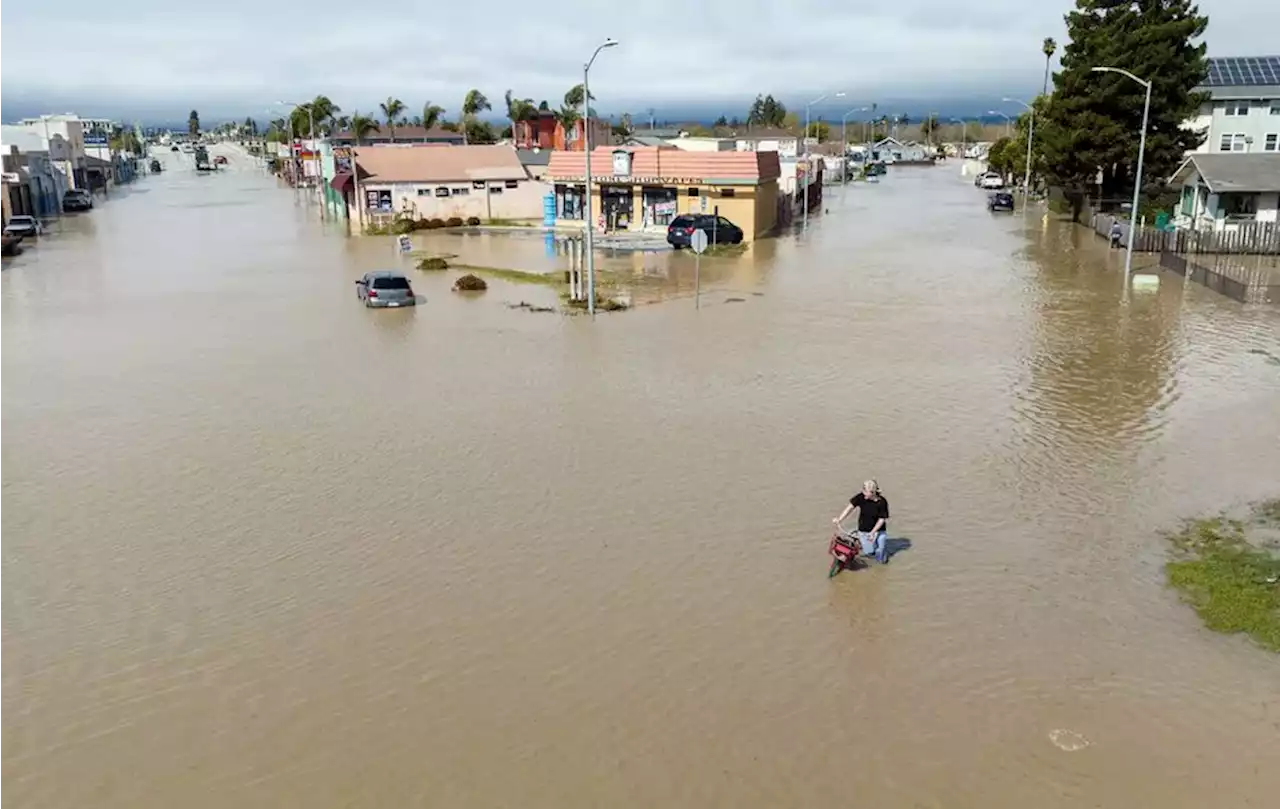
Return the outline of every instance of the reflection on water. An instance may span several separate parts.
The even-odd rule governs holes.
[[[387,238],[356,239],[241,158],[226,173],[202,178],[177,163],[6,263],[3,279],[4,425],[4,776],[10,800],[22,805],[164,806],[395,805],[817,806],[857,800],[868,806],[1266,805],[1280,785],[1274,766],[1277,662],[1243,644],[1209,634],[1162,588],[1160,528],[1181,516],[1272,493],[1280,472],[1275,436],[1280,317],[1166,276],[1156,292],[1123,294],[1116,257],[1080,229],[985,212],[982,195],[952,167],[892,170],[881,184],[834,188],[806,233],[753,245],[742,257],[702,259],[703,309],[693,308],[693,255],[601,252],[599,268],[646,306],[595,320],[510,310],[507,303],[555,304],[557,289],[495,280],[483,297],[451,294],[455,272],[415,274],[419,308],[376,313],[358,307],[351,281],[370,268],[411,266]],[[825,579],[828,520],[866,475],[879,477],[894,505],[893,533],[913,543],[888,566]],[[565,268],[542,234],[414,234],[419,248],[459,254],[459,263],[549,271]]]

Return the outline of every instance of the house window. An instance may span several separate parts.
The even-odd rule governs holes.
[[[1269,114],[1273,116],[1280,116],[1280,104],[1274,103],[1269,107]]]
[[[518,188],[519,182],[518,180],[505,180],[505,187],[509,189],[514,189]]]
[[[724,189],[720,189],[719,196],[723,198],[730,198],[735,197],[735,189],[730,189],[726,188]]]
[[[1223,152],[1242,152],[1246,150],[1246,135],[1243,133],[1223,133],[1221,136],[1219,150]]]
[[[493,185],[489,187],[489,194],[494,195],[502,194],[504,190],[502,186]]]
[[[423,187],[416,188],[416,196],[427,196],[432,194],[432,189]]]
[[[450,196],[450,192],[449,188],[445,187],[437,187],[434,193],[435,197],[440,198],[446,198]]]
[[[472,188],[476,190],[484,190],[485,186],[485,181],[473,181]]]
[[[1265,135],[1264,151],[1273,152],[1280,150],[1280,133],[1269,133]]]
[[[1227,102],[1224,111],[1224,115],[1229,116],[1247,116],[1249,112],[1249,104],[1246,102]]]
[[[690,198],[696,198],[700,196],[699,189],[695,187],[689,187],[687,190],[686,196]]]
[[[452,188],[452,196],[466,196],[470,194],[471,189],[463,187]]]

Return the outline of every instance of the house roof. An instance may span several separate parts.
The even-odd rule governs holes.
[[[524,179],[528,176],[513,147],[501,145],[461,145],[430,148],[409,148],[359,147],[354,150],[355,159],[363,177],[367,174],[369,183],[454,182],[478,180],[493,180]]]
[[[668,139],[663,137],[650,135],[630,135],[625,140],[624,145],[631,145],[657,147],[662,147],[669,146]]]
[[[517,156],[521,164],[525,166],[544,166],[549,164],[551,156],[552,150],[546,149],[517,149]]]
[[[427,129],[421,126],[403,125],[397,125],[394,129],[396,140],[410,141],[435,140],[461,140],[463,136],[458,132],[454,132],[437,127]],[[380,129],[371,131],[363,137],[361,141],[391,141],[391,128],[384,122],[379,122]],[[342,130],[331,135],[332,140],[354,141],[354,134],[349,130]]]
[[[1169,181],[1176,185],[1184,185],[1197,173],[1211,193],[1264,193],[1280,191],[1280,153],[1260,154],[1193,154],[1186,159]]]
[[[615,151],[626,151],[632,154],[631,177],[698,178],[713,183],[717,180],[753,180],[764,182],[778,178],[781,173],[777,152],[749,152],[727,151],[707,152],[651,147],[605,146],[592,150],[593,167],[597,167],[601,178],[610,177],[612,156]],[[577,178],[585,175],[585,154],[580,152],[555,151],[547,170],[550,178]]]
[[[875,143],[874,145],[878,147],[883,145],[892,144],[902,147],[906,147],[906,144],[899,140],[890,136],[891,137],[886,137]]]
[[[783,140],[787,139],[798,140],[799,136],[797,133],[778,128],[765,127],[756,129],[745,129],[735,134],[733,138],[737,140],[751,141],[768,140]]]

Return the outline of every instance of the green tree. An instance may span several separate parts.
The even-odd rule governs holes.
[[[399,121],[405,110],[405,106],[402,101],[393,97],[388,97],[387,100],[379,105],[389,129],[389,135],[391,142],[395,142],[395,125]]]
[[[337,123],[337,117],[342,110],[326,96],[319,95],[308,104],[308,106],[314,118],[315,125],[318,132],[332,133]]]
[[[461,110],[462,131],[464,135],[464,143],[470,143],[471,123],[480,112],[493,109],[486,96],[476,88],[468,91],[464,98]]]
[[[713,124],[714,127],[725,127],[729,126],[727,118],[723,115],[722,115],[716,119]]]
[[[752,104],[747,117],[747,125],[752,126],[784,127],[787,114],[787,107],[770,95],[758,95]]]
[[[464,142],[475,145],[496,143],[498,135],[490,123],[471,118],[464,121]]]
[[[428,130],[436,128],[440,124],[442,115],[445,111],[444,108],[434,104],[429,101],[424,104],[422,116],[422,126]]]
[[[1042,51],[1045,57],[1045,65],[1042,91],[1042,95],[1048,95],[1048,86],[1050,74],[1051,59],[1057,48],[1057,42],[1052,38],[1045,38],[1042,43]]]
[[[194,109],[192,109],[189,114],[188,123],[188,132],[191,136],[195,137],[200,134],[200,121],[198,111]]]
[[[818,142],[824,142],[830,138],[830,125],[824,121],[819,120],[811,122],[806,133],[806,137],[812,138],[816,138]]]
[[[357,111],[352,114],[349,124],[349,130],[356,146],[361,145],[362,141],[374,132],[380,130],[379,122],[374,117],[362,115]]]
[[[258,134],[258,126],[255,120],[251,117],[246,117],[246,118],[243,124],[244,131],[250,135],[255,136]]]
[[[1002,137],[993,142],[988,151],[987,162],[987,168],[1007,178],[1015,173],[1015,165],[1012,154],[1018,151],[1011,137]]]
[[[581,108],[583,103],[584,85],[580,83],[570,88],[564,95],[563,102],[566,106],[578,108]],[[591,94],[589,101],[597,100],[593,93]]]
[[[513,133],[516,122],[521,121],[527,121],[536,119],[538,112],[537,108],[531,98],[518,99],[514,97],[512,90],[508,89],[504,95],[504,99],[510,128]]]
[[[940,128],[940,124],[937,115],[930,114],[921,122],[920,127],[921,138],[931,142],[934,136]]]
[[[1095,178],[1101,173],[1101,198],[1122,199],[1132,191],[1146,89],[1123,75],[1095,73],[1092,68],[1102,66],[1121,68],[1152,82],[1149,126],[1146,146],[1143,194],[1150,198],[1163,192],[1163,182],[1181,162],[1186,152],[1199,147],[1204,135],[1181,124],[1195,115],[1208,96],[1194,91],[1208,75],[1204,43],[1197,44],[1209,22],[1189,0],[1076,0],[1076,10],[1065,16],[1070,40],[1063,50],[1060,71],[1053,76],[1054,93],[1036,127],[1036,143],[1040,145],[1046,180],[1061,188],[1072,205],[1073,216],[1078,217],[1087,196],[1095,190]]]

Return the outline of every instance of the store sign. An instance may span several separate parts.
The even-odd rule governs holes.
[[[629,184],[664,186],[696,186],[705,184],[705,178],[634,176],[625,178]],[[555,182],[564,184],[585,182],[585,176],[576,177],[556,177],[552,178]],[[592,185],[615,184],[614,178],[607,175],[603,177],[592,175]]]
[[[333,155],[335,159],[345,159],[349,160],[352,156],[352,149],[349,147],[333,147]]]
[[[673,214],[676,212],[676,202],[674,201],[656,203],[653,207],[654,212],[658,215]]]
[[[631,165],[632,157],[631,153],[625,150],[615,150],[612,154],[613,175],[616,177],[629,177],[631,173]]]
[[[20,182],[20,176],[16,173],[4,172],[2,176],[2,181],[6,183],[16,184]]]

